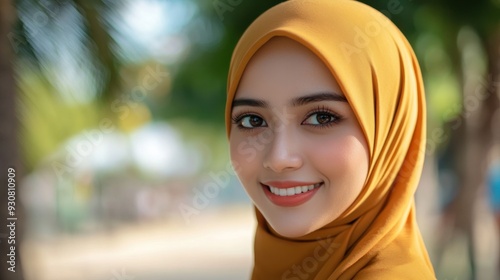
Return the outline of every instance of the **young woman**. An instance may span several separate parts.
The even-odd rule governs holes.
[[[226,124],[232,163],[239,179],[255,206],[258,223],[255,239],[253,279],[436,279],[416,222],[413,196],[420,177],[425,151],[425,105],[423,84],[417,60],[408,42],[398,29],[379,12],[361,3],[350,0],[290,0],[271,8],[254,21],[242,36],[233,53],[229,70],[226,112]]]

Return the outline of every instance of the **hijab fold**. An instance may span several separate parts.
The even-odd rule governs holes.
[[[227,88],[226,120],[227,136],[230,137],[231,127],[230,119],[231,105],[246,66],[256,51],[274,36],[285,36],[302,44],[318,56],[329,69],[340,86],[359,122],[369,147],[370,161],[368,174],[363,190],[349,208],[338,218],[318,230],[299,238],[285,238],[274,231],[259,211],[255,208],[258,223],[255,236],[253,280],[286,279],[331,279],[435,279],[434,272],[416,222],[414,201],[413,197],[420,177],[425,154],[426,120],[425,96],[419,65],[412,48],[401,32],[383,14],[364,4],[351,0],[291,0],[279,4],[265,12],[252,23],[239,40],[231,59]]]

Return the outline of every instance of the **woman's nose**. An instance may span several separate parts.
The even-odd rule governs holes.
[[[282,130],[273,133],[272,139],[267,145],[266,149],[264,149],[265,155],[263,163],[264,168],[268,168],[277,173],[299,169],[303,164],[303,160],[299,152],[300,143],[297,143],[297,140],[290,131]]]

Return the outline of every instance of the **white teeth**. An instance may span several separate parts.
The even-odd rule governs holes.
[[[276,195],[283,196],[292,196],[298,194],[307,192],[314,189],[315,188],[319,187],[322,183],[317,183],[319,184],[304,186],[299,186],[290,188],[282,189],[271,186],[269,186],[270,191],[274,194]]]

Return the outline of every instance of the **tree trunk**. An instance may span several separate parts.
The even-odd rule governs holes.
[[[18,149],[17,133],[18,121],[16,115],[15,93],[16,89],[14,80],[13,61],[13,53],[9,38],[13,38],[11,28],[15,18],[15,11],[10,0],[0,0],[0,115],[0,279],[13,280],[24,279],[22,271],[22,266],[20,256],[20,243],[22,236],[22,211],[19,199],[19,186],[22,169],[20,165]],[[8,208],[8,173],[9,168],[13,168],[15,176],[15,197],[13,192],[9,193],[15,198],[15,210],[12,211],[13,215],[9,215]],[[15,259],[14,273],[8,269],[13,266],[8,263],[11,259]],[[14,227],[9,228],[8,224],[15,224],[15,231],[11,231]],[[14,249],[12,253],[10,249]]]

